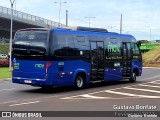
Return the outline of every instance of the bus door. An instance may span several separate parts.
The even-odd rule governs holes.
[[[105,56],[104,51],[104,42],[102,41],[91,41],[90,44],[90,50],[91,66],[91,80],[94,81],[100,80],[104,80],[104,54]]]
[[[122,60],[123,68],[123,77],[126,78],[130,77],[131,76],[131,72],[132,60],[131,47],[131,43],[129,42],[126,42],[122,43],[122,52],[123,56],[122,54],[123,58],[123,62]]]

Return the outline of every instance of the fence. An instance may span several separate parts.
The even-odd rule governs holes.
[[[31,24],[36,25],[43,27],[50,27],[48,28],[55,27],[63,27],[66,25],[62,24],[57,23],[59,22],[53,22],[55,21],[48,20],[44,18],[39,17],[29,14],[25,13],[15,10],[13,10],[13,20],[15,20],[26,23],[31,23],[29,24],[33,23]],[[10,19],[11,17],[10,18],[11,14],[11,9],[9,8],[4,7],[0,6],[0,17],[4,17]]]

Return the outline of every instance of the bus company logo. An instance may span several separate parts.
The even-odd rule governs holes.
[[[35,64],[35,68],[43,69],[45,66],[44,64]]]
[[[14,70],[15,69],[19,69],[20,63],[15,63],[17,62],[13,63]]]
[[[112,44],[114,43],[109,43],[108,48],[108,52],[116,53],[117,51],[119,54],[120,50],[120,45],[121,44],[117,43]]]
[[[13,63],[16,63],[16,58],[14,58],[13,61]]]

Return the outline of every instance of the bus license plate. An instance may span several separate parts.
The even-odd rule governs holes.
[[[29,84],[33,82],[29,80],[25,80],[24,83],[28,83]]]

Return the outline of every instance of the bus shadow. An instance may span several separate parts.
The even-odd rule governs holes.
[[[116,86],[120,87],[124,87],[125,84],[126,85],[132,85],[141,84],[142,82],[143,81],[138,81],[134,83],[131,83],[127,80],[122,80],[124,81],[120,80],[122,81],[117,81],[101,82],[93,83],[86,86],[84,89],[80,90],[75,89],[75,87],[71,86],[59,87],[47,88],[43,89],[45,88],[37,88],[26,90],[22,90],[21,92],[31,93],[44,94],[56,94],[63,93],[72,92],[70,91],[74,92],[77,91],[75,92],[80,91],[91,90],[96,88],[100,88],[104,89],[102,88],[109,86],[107,87],[112,87]],[[119,86],[122,85],[123,85],[123,86]]]

